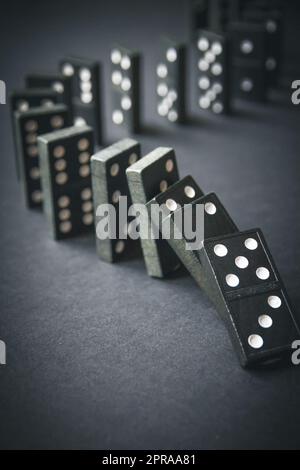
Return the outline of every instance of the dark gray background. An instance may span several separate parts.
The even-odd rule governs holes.
[[[93,236],[58,243],[50,239],[44,215],[24,209],[15,175],[13,150],[8,106],[1,106],[1,170],[0,174],[1,236],[1,299],[0,338],[7,343],[7,366],[0,366],[0,447],[5,448],[181,449],[186,448],[298,448],[300,441],[300,367],[290,367],[267,371],[244,371],[239,365],[224,327],[208,300],[189,276],[183,273],[169,280],[153,280],[146,275],[142,258],[112,266],[96,259]],[[139,48],[144,54],[144,119],[148,129],[139,137],[144,154],[159,145],[173,146],[176,152],[181,175],[191,174],[206,191],[216,191],[241,229],[262,227],[286,285],[299,319],[300,295],[299,291],[300,235],[299,208],[300,197],[299,176],[299,108],[290,104],[290,79],[300,79],[296,33],[297,3],[288,16],[288,32],[285,44],[286,70],[285,91],[273,94],[269,105],[238,104],[236,114],[229,118],[205,116],[181,127],[167,127],[155,115],[155,65],[160,36],[166,32],[179,39],[188,39],[188,4],[182,0],[141,2],[125,1],[73,1],[6,2],[1,13],[0,36],[1,51],[0,78],[6,80],[9,90],[22,86],[22,78],[27,72],[55,70],[59,59],[70,52],[100,59],[105,65],[105,113],[109,115],[109,48],[115,42]],[[111,129],[107,126],[107,141],[113,141]]]

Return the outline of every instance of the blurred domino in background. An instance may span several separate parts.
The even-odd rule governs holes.
[[[116,46],[111,51],[110,57],[111,67],[111,92],[112,104],[111,121],[113,125],[129,134],[137,133],[141,130],[140,113],[140,54],[122,47]]]

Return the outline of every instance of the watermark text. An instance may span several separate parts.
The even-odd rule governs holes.
[[[291,96],[291,100],[294,105],[299,105],[300,103],[300,80],[294,80],[291,85],[291,88],[296,91],[293,91]]]

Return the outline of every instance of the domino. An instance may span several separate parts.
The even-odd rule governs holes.
[[[50,107],[45,106],[43,107],[33,108],[26,111],[15,111],[15,131],[17,146],[17,152],[20,171],[20,179],[25,205],[30,208],[37,208],[42,206],[43,195],[41,189],[39,158],[39,152],[37,142],[38,135],[57,130],[71,125],[71,117],[68,110],[65,105],[54,105]]]
[[[78,127],[74,126],[39,136],[38,141],[41,170],[42,187],[44,196],[44,209],[53,238],[57,240],[73,237],[91,230],[93,226],[93,209],[90,168],[90,158],[94,149],[94,140],[92,128],[87,126]]]
[[[30,74],[25,77],[25,81],[26,87],[31,88],[47,88],[52,90],[57,93],[57,102],[64,104],[72,111],[72,90],[71,77],[61,75],[41,74]]]
[[[183,235],[181,239],[169,238],[168,242],[199,285],[207,294],[215,305],[220,316],[227,327],[234,347],[241,363],[244,367],[259,363],[265,363],[280,358],[290,351],[292,342],[299,337],[299,329],[291,309],[285,289],[261,231],[257,229],[240,232],[217,196],[213,193],[198,198],[193,181],[184,179],[149,202],[148,206],[155,203],[165,207],[161,228],[163,234],[169,224],[173,225],[179,221],[178,213],[186,211],[188,206],[183,206],[189,198],[193,209],[201,203],[204,207],[204,235],[194,249],[187,249],[188,239]]]
[[[205,29],[209,28],[209,0],[190,0],[190,20],[191,38],[192,42],[194,39],[195,32],[200,29]]]
[[[233,21],[237,21],[239,17],[240,11],[240,0],[209,0],[208,11],[208,23],[209,29],[219,33],[227,31],[228,24]]]
[[[71,77],[72,91],[72,105],[74,116],[74,125],[88,125],[93,128],[96,142],[101,145],[103,140],[102,131],[102,124],[101,107],[102,103],[100,94],[101,82],[101,68],[100,63],[89,59],[69,56],[64,59],[60,62],[60,72],[66,77]]]
[[[44,106],[51,106],[58,102],[58,96],[56,92],[49,89],[25,89],[23,90],[17,90],[13,91],[10,95],[10,112],[11,116],[12,128],[13,140],[15,148],[15,162],[16,168],[17,178],[20,179],[20,171],[17,152],[15,129],[15,122],[14,113],[17,111],[26,111],[32,108]]]
[[[120,196],[126,196],[128,207],[132,204],[126,174],[126,169],[131,165],[140,159],[141,152],[139,143],[132,139],[126,138],[94,154],[91,159],[92,185],[94,205],[96,233],[96,250],[99,258],[107,262],[117,262],[123,259],[126,255],[131,254],[136,247],[137,241],[129,237],[117,236],[120,228],[124,228],[124,235],[130,232],[131,223],[133,222],[133,217],[128,216],[125,221],[126,228],[119,226],[119,200]],[[99,219],[97,215],[97,208],[103,204],[112,204],[115,210],[116,218],[116,235],[113,239],[109,238],[103,239],[97,236],[97,223]]]
[[[253,364],[262,364],[282,358],[290,351],[292,342],[299,337],[300,332],[284,286],[262,233],[258,228],[226,236],[204,240],[203,247],[199,253],[199,259],[205,274],[205,290],[215,305],[217,310],[227,327],[233,344],[242,366],[249,366]]]
[[[216,114],[228,114],[230,111],[231,96],[230,79],[230,74],[229,51],[228,42],[225,36],[209,31],[202,30],[197,32],[196,39],[196,49],[198,74],[197,78],[198,100],[198,104],[201,110],[210,110]]]
[[[199,263],[198,252],[202,245],[204,239],[219,235],[224,235],[237,232],[238,228],[215,193],[211,193],[204,195],[202,191],[190,175],[179,181],[147,203],[147,208],[150,214],[151,206],[156,205],[161,208],[163,214],[160,226],[158,227],[163,236],[182,263],[192,275],[201,288],[205,278],[201,263]],[[190,232],[197,230],[197,238]],[[188,250],[188,245],[193,241],[193,246]],[[186,224],[189,224],[189,234],[187,230]]]
[[[144,205],[150,200],[161,192],[165,191],[169,186],[176,182],[179,178],[175,154],[172,148],[158,147],[128,168],[126,172],[130,192],[133,204],[140,204]],[[141,244],[147,271],[149,276],[161,278],[178,268],[180,264],[178,259],[165,240],[152,239],[144,235],[143,231],[149,216],[145,213],[140,225],[141,233]],[[143,220],[145,223],[143,227]]]
[[[180,239],[176,238],[175,231],[175,225],[178,220],[174,221],[169,215],[176,211],[181,212],[181,210],[193,201],[199,199],[204,195],[202,190],[197,184],[191,176],[187,176],[176,182],[153,198],[146,204],[149,220],[161,234],[161,238],[157,243],[158,258],[161,262],[166,264],[168,269],[169,258],[174,263],[179,260],[184,262],[185,258],[181,256],[181,252],[174,248],[174,244],[180,246],[182,244]],[[162,212],[162,218],[160,218],[158,210]],[[184,222],[180,216],[180,223],[184,224]],[[165,269],[166,274],[169,272]],[[165,249],[168,245],[168,250]],[[154,206],[156,210],[153,211]],[[173,244],[171,240],[175,242]],[[182,224],[180,229],[182,229]]]
[[[140,55],[136,52],[117,46],[112,49],[110,57],[111,65],[111,81],[112,103],[112,112],[111,117],[113,125],[127,133],[135,133],[139,132],[141,128],[140,117]]]
[[[266,33],[266,56],[265,67],[267,79],[267,86],[272,87],[277,86],[280,72],[282,57],[283,23],[283,14],[279,11],[268,11],[259,12],[256,10],[245,11],[243,17],[245,21],[257,23],[264,26]]]
[[[234,23],[230,25],[230,34],[233,60],[232,64],[233,68],[233,92],[235,96],[243,99],[262,102],[266,100],[267,84],[267,79],[265,67],[267,57],[266,52],[266,34],[264,26],[250,23]]]
[[[157,109],[158,115],[166,119],[172,123],[180,123],[184,122],[186,115],[185,96],[186,92],[185,73],[186,50],[184,45],[178,45],[171,41],[166,39],[163,43],[161,57],[156,69],[157,82],[156,91],[158,100]]]

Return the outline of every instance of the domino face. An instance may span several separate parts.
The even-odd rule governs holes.
[[[38,136],[45,133],[54,131],[71,125],[71,117],[67,108],[63,105],[54,105],[50,107],[33,108],[23,112],[17,111],[15,114],[15,129],[17,141],[17,152],[20,171],[20,180],[24,196],[25,204],[30,208],[41,207],[43,198],[41,187],[39,159]]]
[[[185,59],[186,53],[184,45],[177,45],[169,40],[163,41],[161,57],[156,69],[157,83],[156,92],[158,100],[157,109],[158,115],[167,119],[169,122],[176,123],[184,122],[186,113],[185,106]]]
[[[132,139],[126,138],[100,151],[93,155],[91,160],[92,182],[94,205],[96,230],[99,217],[97,217],[97,208],[102,204],[112,204],[115,210],[117,221],[117,235],[119,232],[119,200],[120,196],[126,196],[128,206],[132,205],[126,174],[126,169],[135,162],[140,159],[141,152],[139,143]],[[102,240],[97,236],[97,229],[96,232],[96,248],[98,256],[103,260],[109,262],[116,262],[131,254],[136,247],[137,241],[130,238],[121,237],[117,237],[113,239],[109,238]],[[124,234],[130,230],[130,225],[133,221],[133,217],[127,216],[125,221]]]
[[[94,149],[93,129],[87,126],[80,127],[72,127],[43,135],[38,138],[41,167],[42,184],[44,196],[44,209],[54,239],[62,239],[72,237],[91,230],[93,223],[93,209],[90,170],[90,158]]]
[[[250,23],[233,23],[230,27],[230,34],[232,47],[233,63],[233,91],[235,96],[245,99],[260,101],[264,101],[266,98],[267,85],[266,64],[267,57],[266,52],[266,34],[264,26]]]
[[[11,116],[13,137],[15,148],[15,157],[17,176],[19,180],[20,176],[20,171],[18,158],[17,151],[15,129],[15,122],[14,113],[18,111],[22,112],[27,111],[31,108],[34,108],[44,106],[52,106],[58,102],[58,96],[56,92],[50,89],[46,89],[31,89],[17,90],[11,93],[10,98],[10,110]]]
[[[141,127],[140,120],[140,54],[118,46],[112,49],[110,57],[111,63],[111,79],[112,101],[112,110],[111,119],[113,124],[119,128],[131,133],[138,133]]]
[[[100,90],[101,84],[101,74],[100,63],[86,58],[71,57],[67,57],[60,62],[60,70],[65,77],[71,78],[72,92],[72,107],[74,115],[74,125],[79,126],[88,125],[93,128],[96,141],[100,146],[102,143],[102,121],[100,108],[101,104]]]
[[[259,12],[256,10],[245,11],[243,17],[245,21],[258,23],[264,26],[266,33],[266,56],[265,67],[267,79],[267,86],[277,86],[281,64],[282,37],[283,29],[283,15],[278,11],[268,11]]]
[[[133,203],[145,205],[150,200],[161,192],[165,190],[179,179],[175,154],[172,148],[159,147],[128,168],[126,171],[131,197]],[[158,240],[141,237],[141,243],[146,266],[148,274],[151,276],[160,278],[175,270],[179,265],[178,259],[165,240]],[[141,222],[141,230],[143,230],[143,225]]]
[[[227,326],[238,355],[243,366],[258,362],[265,362],[274,358],[279,358],[291,349],[291,345],[294,340],[299,338],[299,329],[289,303],[285,289],[261,231],[257,229],[217,238],[204,240],[204,244],[200,254],[200,259],[207,278],[211,280],[206,283],[207,291]]]
[[[147,205],[149,211],[152,204],[157,204],[161,207],[165,206],[164,217],[159,228],[171,247],[199,285],[202,287],[205,279],[204,273],[198,256],[198,250],[202,245],[204,239],[223,234],[233,233],[238,231],[237,227],[221,202],[215,193],[210,193],[204,196],[202,191],[191,176],[187,176],[173,185],[163,193],[152,199]],[[198,240],[187,239],[185,223],[189,220],[193,230],[199,222],[203,224],[203,230],[199,230]],[[203,211],[200,215],[201,219],[196,219],[196,212],[200,205],[203,207]],[[186,247],[191,241],[196,242],[197,248],[189,249]],[[181,235],[181,237],[175,236],[175,227]]]
[[[230,71],[228,43],[225,36],[209,31],[202,30],[197,32],[196,37],[196,43],[197,65],[198,73],[197,77],[198,99],[198,104],[201,110],[205,110],[210,109],[214,114],[230,113],[231,92],[230,85]]]
[[[61,75],[53,75],[35,74],[27,75],[25,79],[26,87],[31,88],[45,88],[52,89],[57,95],[57,102],[64,104],[72,111],[72,95],[71,78]]]

